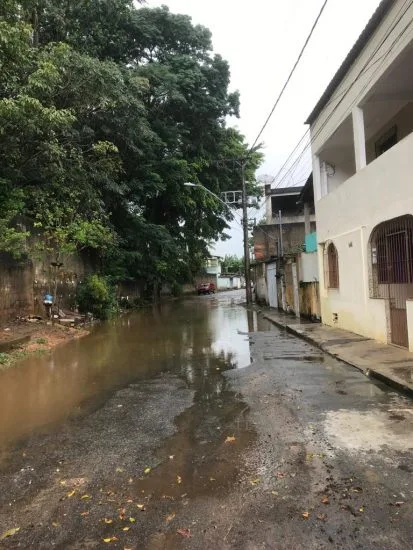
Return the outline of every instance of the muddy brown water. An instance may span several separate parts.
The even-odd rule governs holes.
[[[204,401],[225,390],[225,379],[221,374],[224,370],[244,367],[250,364],[250,351],[247,333],[257,327],[257,323],[265,324],[267,331],[271,325],[238,305],[243,299],[243,292],[229,292],[215,297],[204,297],[168,303],[129,314],[121,318],[100,325],[86,338],[68,343],[43,356],[30,356],[16,366],[0,374],[1,391],[0,410],[0,447],[4,450],[12,444],[35,433],[45,430],[73,416],[87,413],[89,408],[99,406],[110,393],[135,381],[150,379],[163,372],[178,374]]]

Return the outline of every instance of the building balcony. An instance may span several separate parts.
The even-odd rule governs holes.
[[[387,153],[408,137],[413,131],[413,73],[410,69],[413,65],[413,41],[410,42],[370,89],[366,88],[365,96],[348,111],[341,123],[323,144],[319,144],[314,158],[315,190],[316,201],[340,188],[343,184],[347,184],[354,175],[379,162],[380,166],[385,166],[386,162],[381,162],[381,158],[390,159]]]
[[[338,237],[347,239],[349,249],[359,243],[359,239],[356,235],[364,234],[363,239],[367,242],[373,228],[383,221],[413,212],[412,171],[413,132],[403,139],[361,170],[357,172],[346,180],[344,184],[338,186],[331,192],[322,197],[316,204],[318,242],[322,243]]]

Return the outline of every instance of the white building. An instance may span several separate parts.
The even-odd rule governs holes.
[[[393,343],[413,349],[413,2],[404,0],[383,0],[307,120],[311,127],[314,184],[320,275],[320,294],[322,319],[325,324],[337,326],[386,343]]]

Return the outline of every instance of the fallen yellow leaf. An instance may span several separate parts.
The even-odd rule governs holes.
[[[61,482],[60,480],[60,484],[63,486],[67,485],[66,484],[66,481],[62,480]]]
[[[80,514],[80,515],[85,517],[86,516],[90,515],[89,514],[89,511],[85,511]]]
[[[276,491],[271,491],[271,494],[275,496],[278,496],[279,493]]]
[[[139,510],[144,511],[145,509],[145,505],[141,504],[138,504],[136,505]]]
[[[132,517],[129,517],[129,521],[132,523],[136,522],[136,519]]]
[[[145,474],[149,474],[151,472],[151,468],[150,467],[146,467],[148,468],[145,468],[144,472]]]
[[[58,527],[60,525],[56,522],[52,522],[52,526],[54,527]]]
[[[165,518],[167,522],[169,522],[173,520],[176,516],[176,514],[174,513],[171,514],[166,516],[166,518]]]
[[[225,438],[225,443],[234,443],[236,440],[235,436],[227,436],[226,440]]]
[[[362,514],[364,511],[364,507],[360,507],[359,510]]]
[[[130,527],[126,527],[128,526],[124,527],[121,529],[124,531],[129,531],[130,529]]]
[[[111,536],[113,537],[105,538],[104,537],[103,542],[108,543],[114,542],[118,540],[115,536]]]
[[[254,480],[249,481],[251,482],[251,484],[255,485],[259,484],[261,480],[258,478]]]
[[[112,524],[113,522],[113,520],[109,518],[104,518],[104,523],[107,524]]]
[[[309,512],[304,512],[302,515],[303,519],[307,520],[309,518],[310,514]]]
[[[116,470],[117,473],[122,473],[124,472],[123,468],[117,467]]]
[[[180,484],[182,483],[182,479],[181,476],[178,475],[177,478],[177,483]]]
[[[0,540],[3,540],[14,535],[20,531],[20,528],[18,527],[14,528],[12,528],[6,531],[0,536]]]
[[[69,498],[75,495],[76,491],[74,490],[70,492],[66,495],[69,497]]]
[[[90,495],[86,494],[85,494],[81,496],[81,499],[84,500],[91,498]]]

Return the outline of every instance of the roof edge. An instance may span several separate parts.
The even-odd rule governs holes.
[[[395,0],[382,0],[357,40],[349,52],[341,65],[330,82],[319,100],[305,122],[305,124],[312,124],[321,112],[351,67],[357,59],[369,40],[377,29],[385,16],[386,16],[390,9],[395,4]]]

